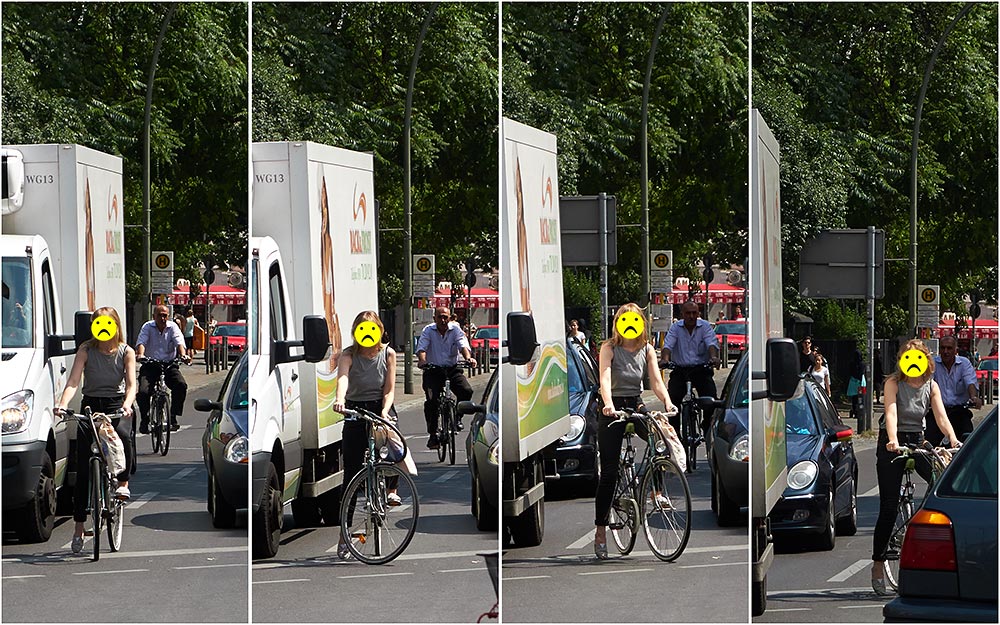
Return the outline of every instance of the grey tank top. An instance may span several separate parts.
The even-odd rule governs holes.
[[[97,397],[115,397],[125,394],[125,370],[124,357],[128,347],[125,343],[121,343],[117,351],[109,355],[101,352],[97,347],[92,345],[87,348],[87,361],[84,368],[82,392],[84,396]]]
[[[930,405],[931,379],[924,384],[917,388],[912,387],[905,381],[899,381],[897,388],[896,402],[897,408],[897,432],[923,432],[923,420]]]
[[[383,390],[387,369],[387,355],[388,347],[381,349],[374,358],[368,358],[356,353],[353,346],[350,349],[352,355],[351,368],[348,375],[348,387],[346,399],[353,401],[376,401],[383,399]]]
[[[648,343],[634,353],[619,345],[613,347],[613,359],[611,365],[611,393],[613,397],[628,397],[640,395],[642,388],[642,381],[645,373]]]

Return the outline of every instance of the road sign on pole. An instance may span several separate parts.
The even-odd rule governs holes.
[[[151,253],[151,292],[155,295],[164,294],[169,295],[173,293],[174,279],[174,251],[155,251]]]

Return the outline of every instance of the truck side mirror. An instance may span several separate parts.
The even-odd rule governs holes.
[[[799,383],[799,359],[795,342],[789,338],[772,338],[767,340],[765,353],[766,367],[767,397],[773,401],[785,401],[793,397]]]
[[[44,349],[45,353],[43,357],[47,360],[52,357],[69,355],[74,354],[77,350],[76,346],[66,348],[64,345],[66,341],[73,340],[75,337],[71,335],[53,335],[46,335]]]
[[[0,181],[2,188],[2,194],[0,194],[0,211],[4,215],[14,213],[22,207],[24,186],[25,182],[23,156],[20,151],[11,149],[1,149],[0,154]]]
[[[303,343],[305,360],[312,363],[324,360],[330,346],[327,321],[324,316],[314,315],[308,315],[303,318]]]
[[[515,365],[523,365],[530,362],[538,345],[537,341],[534,321],[529,312],[512,312],[507,314],[508,362]]]
[[[74,337],[77,351],[81,347],[83,343],[90,339],[92,335],[91,324],[92,313],[87,311],[77,311],[74,316]],[[122,332],[126,329],[121,328]]]

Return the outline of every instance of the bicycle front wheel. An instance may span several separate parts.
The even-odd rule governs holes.
[[[112,552],[118,552],[121,546],[123,534],[123,520],[125,504],[112,493],[110,493],[108,510],[109,517],[107,521],[107,529],[110,548]]]
[[[454,465],[456,461],[456,430],[455,417],[453,416],[449,424],[448,430],[448,446],[449,444],[448,452],[449,464]]]
[[[632,551],[636,540],[639,518],[639,510],[631,488],[632,478],[630,472],[620,469],[609,517],[609,527],[613,541],[622,555],[626,555]]]
[[[161,446],[162,436],[162,424],[163,420],[161,408],[159,400],[155,398],[151,401],[150,412],[148,425],[150,438],[154,454],[159,452]]]
[[[161,420],[160,418],[162,437],[162,442],[160,452],[161,456],[165,456],[168,451],[170,443],[171,428],[170,419],[170,399],[164,395],[161,407]]]
[[[673,561],[682,554],[690,537],[691,505],[689,486],[682,470],[669,458],[662,457],[654,460],[645,472],[639,494],[642,498],[642,521],[647,541],[655,556],[664,561]]]
[[[885,556],[884,565],[885,577],[887,585],[894,590],[898,589],[900,556],[907,525],[913,514],[913,502],[908,500],[901,500],[899,504],[896,518]]]
[[[342,539],[356,559],[367,564],[385,564],[399,556],[405,549],[415,534],[419,510],[418,496],[415,485],[409,474],[390,464],[378,464],[373,467],[364,468],[348,484],[341,503],[341,527]]]
[[[93,561],[99,560],[100,552],[100,538],[103,527],[102,522],[103,518],[105,486],[103,482],[106,478],[99,459],[95,457],[90,460],[89,472],[90,476],[90,493],[91,517],[93,528]]]

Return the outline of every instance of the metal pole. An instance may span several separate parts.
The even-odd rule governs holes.
[[[413,394],[413,378],[411,364],[413,357],[412,266],[412,208],[411,185],[411,144],[410,140],[413,91],[420,50],[431,20],[437,9],[437,4],[431,6],[426,15],[416,42],[411,66],[405,103],[404,122],[404,226],[404,292],[406,299],[404,310],[404,332],[405,336],[404,357],[404,393]]]
[[[651,43],[644,84],[641,111],[641,197],[642,219],[641,225],[642,253],[640,298],[644,301],[639,302],[640,306],[645,307],[649,304],[650,276],[649,258],[650,252],[649,231],[648,180],[648,104],[652,70],[659,37],[667,15],[672,5],[666,4],[656,25]]]
[[[859,427],[859,431],[869,431],[872,426],[874,381],[873,376],[874,338],[875,292],[875,227],[870,225],[867,229],[867,244],[866,275],[867,287],[866,292],[867,316],[867,355],[865,369],[865,375],[867,382],[867,392],[864,399],[863,422],[863,427]]]
[[[143,286],[146,307],[145,314],[146,318],[150,317],[152,312],[151,273],[151,223],[150,200],[150,123],[153,86],[159,55],[166,30],[173,15],[177,8],[177,4],[170,4],[161,24],[160,31],[154,49],[148,75],[144,117],[144,125],[143,200],[144,222]]]
[[[599,195],[599,228],[600,250],[600,295],[602,314],[602,331],[604,337],[608,337],[610,333],[608,329],[608,260],[607,237],[607,193],[602,191]]]
[[[971,2],[965,4],[946,29],[937,43],[927,64],[917,100],[911,149],[911,170],[910,201],[911,207],[910,224],[909,321],[909,332],[911,337],[916,337],[917,319],[917,168],[918,147],[923,105],[929,83],[931,73],[937,57],[947,38],[959,20],[967,14],[973,6]]]

